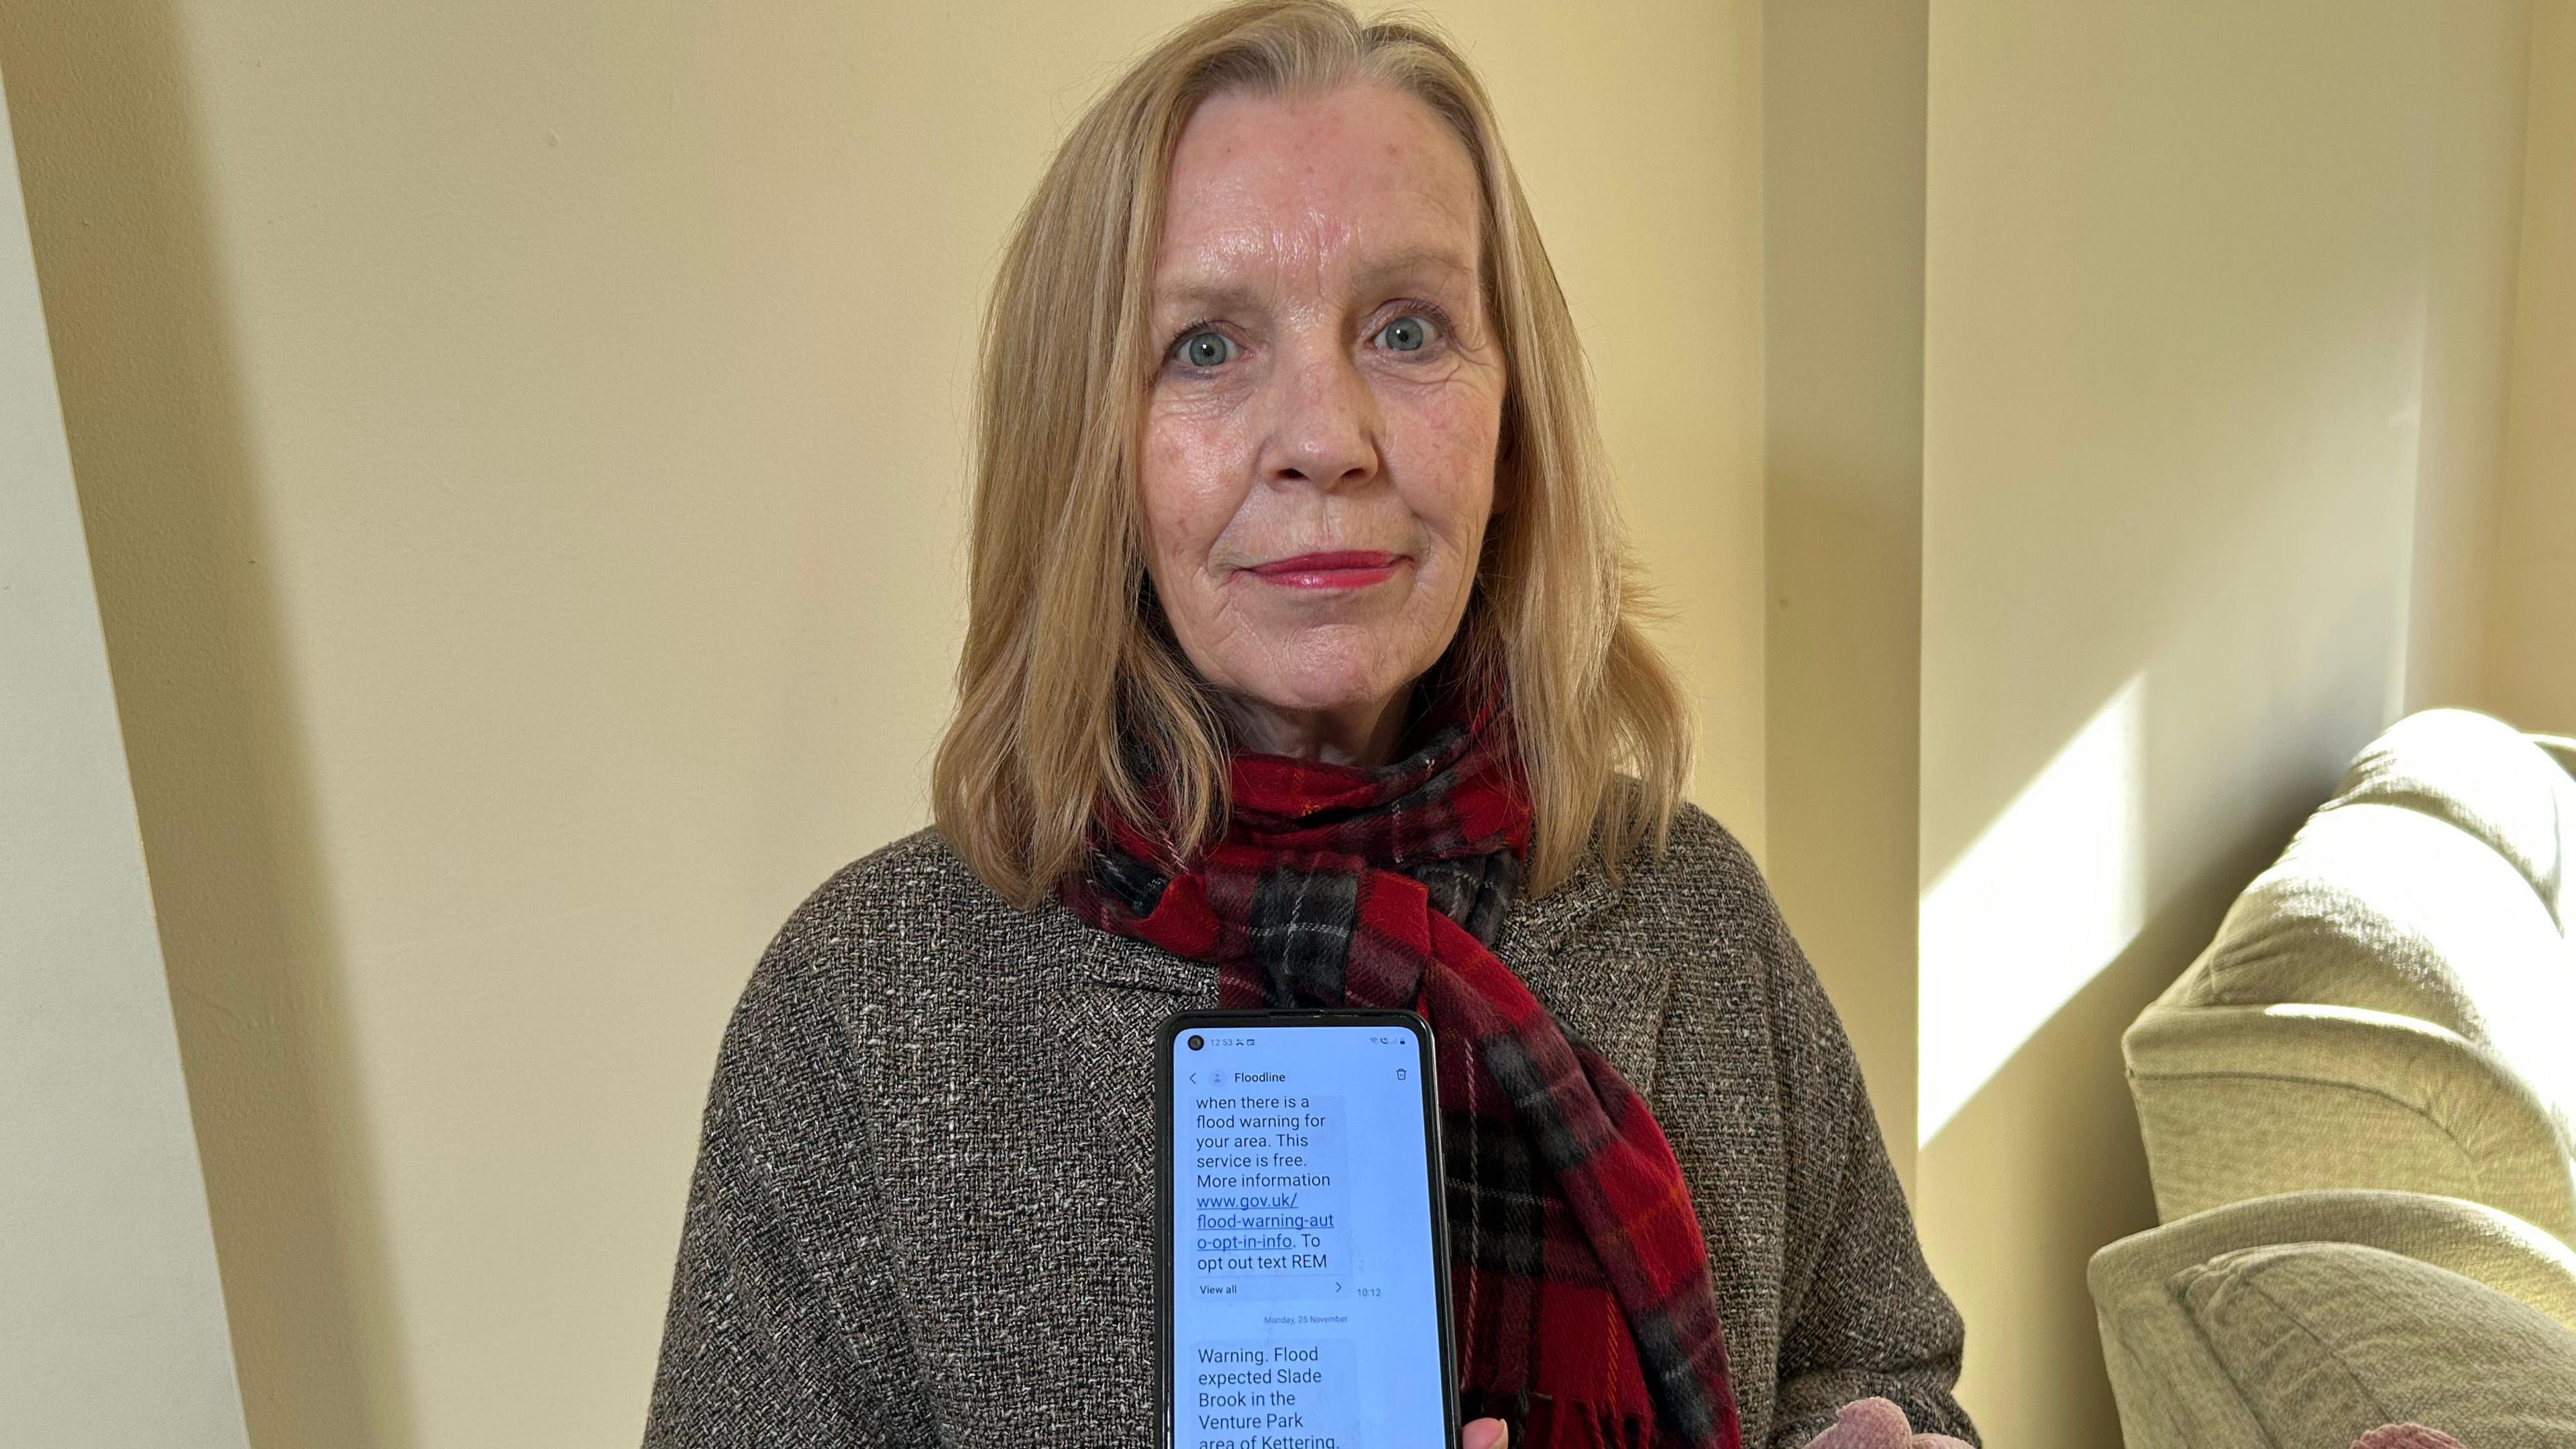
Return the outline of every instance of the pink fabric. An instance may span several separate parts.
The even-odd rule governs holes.
[[[2419,1424],[2408,1423],[2389,1425],[2366,1432],[2351,1449],[2464,1449],[2460,1442],[2446,1434]]]
[[[1847,1405],[1838,1411],[1837,1423],[1810,1442],[1806,1449],[1970,1449],[1964,1441],[1942,1434],[1912,1434],[1907,1417],[1901,1408],[1885,1398],[1871,1398]],[[2393,1443],[2385,1446],[2373,1445],[2368,1449],[2416,1449],[2416,1446]]]

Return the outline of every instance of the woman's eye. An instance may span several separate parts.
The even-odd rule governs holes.
[[[1436,324],[1428,318],[1418,315],[1406,315],[1391,322],[1377,334],[1388,350],[1400,352],[1417,351],[1429,345],[1436,335]]]
[[[1211,368],[1221,365],[1234,355],[1235,345],[1222,334],[1214,331],[1199,331],[1184,337],[1177,348],[1178,357],[1190,366],[1201,368]]]

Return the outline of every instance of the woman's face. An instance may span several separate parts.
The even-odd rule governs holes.
[[[1505,374],[1479,289],[1479,195],[1471,159],[1452,131],[1412,96],[1370,84],[1292,100],[1221,94],[1203,103],[1184,129],[1173,162],[1165,230],[1155,262],[1151,319],[1165,348],[1151,391],[1142,440],[1142,499],[1149,535],[1147,567],[1180,644],[1200,674],[1254,717],[1256,741],[1371,734],[1451,641],[1470,596],[1487,521],[1497,507],[1495,472]]]

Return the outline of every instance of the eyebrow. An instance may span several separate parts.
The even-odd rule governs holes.
[[[1430,274],[1449,282],[1463,278],[1472,284],[1476,271],[1445,248],[1405,248],[1368,259],[1358,270],[1356,282],[1363,290],[1394,277]],[[1230,307],[1259,301],[1257,291],[1237,281],[1185,274],[1168,286],[1155,288],[1151,304],[1156,307]]]

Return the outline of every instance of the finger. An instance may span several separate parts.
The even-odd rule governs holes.
[[[1508,1426],[1499,1419],[1486,1418],[1468,1422],[1461,1431],[1461,1449],[1505,1449],[1508,1441]]]
[[[1875,1397],[1845,1405],[1837,1412],[1837,1423],[1809,1442],[1808,1449],[1909,1449],[1910,1424],[1902,1409],[1889,1400]]]

